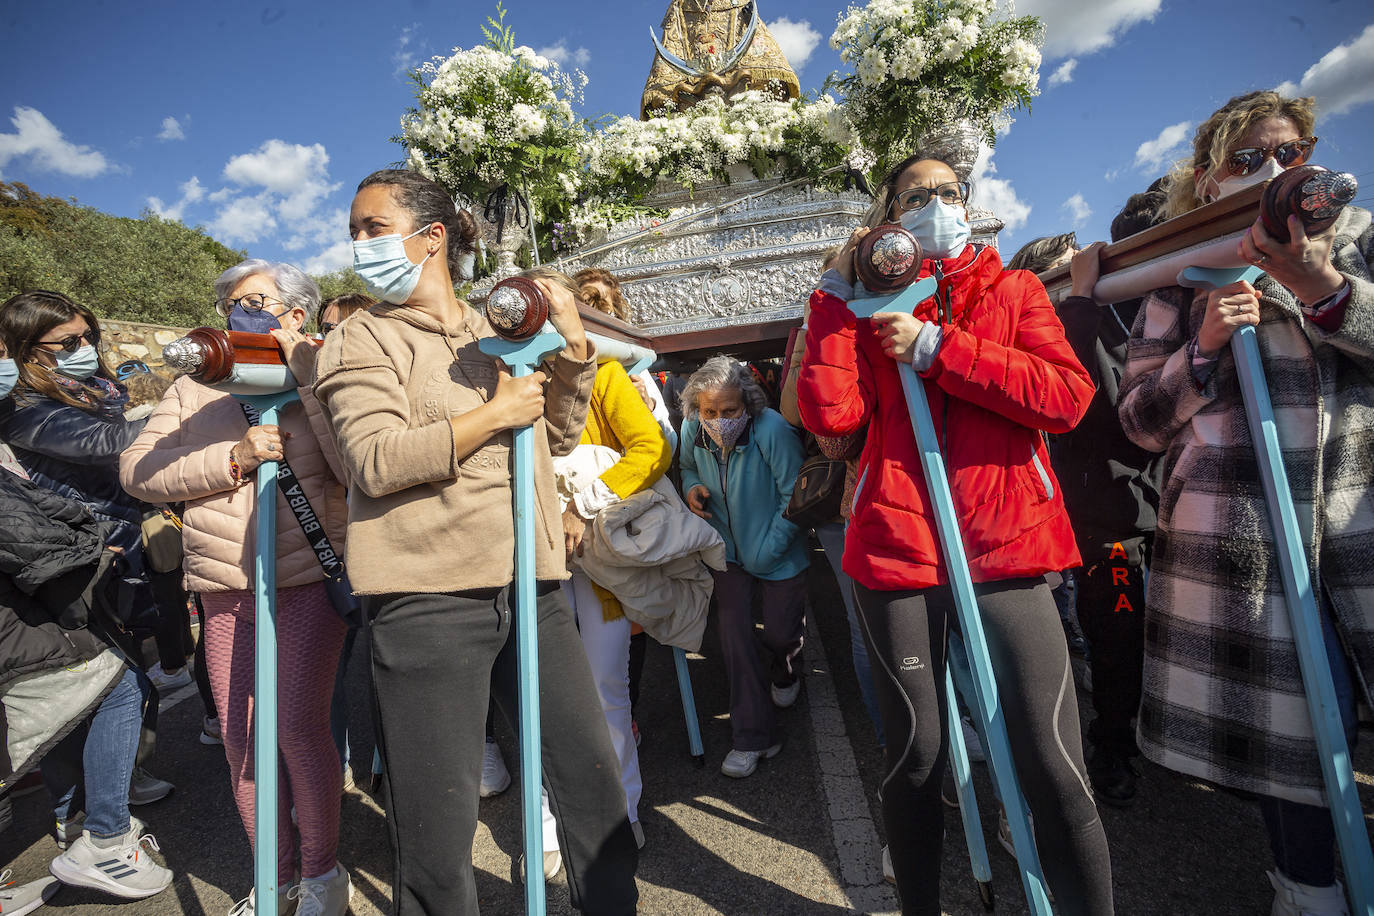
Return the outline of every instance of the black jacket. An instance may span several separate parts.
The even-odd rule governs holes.
[[[26,742],[16,733],[22,725],[33,726],[32,715],[28,723],[3,722],[6,741],[0,744],[0,789],[7,787],[22,768],[35,762],[94,709],[122,675],[123,665],[87,666],[110,649],[101,621],[109,611],[112,593],[120,587],[115,554],[105,548],[111,525],[97,521],[85,506],[0,469],[0,560],[0,693],[21,680],[66,669],[76,676],[86,669],[103,681],[44,699],[44,707],[52,712],[41,721],[42,734]],[[11,749],[18,744],[26,748],[25,760],[12,759]],[[0,718],[8,711],[0,706]]]
[[[1142,299],[1101,307],[1089,298],[1070,296],[1061,301],[1059,312],[1067,338],[1077,357],[1088,371],[1097,389],[1082,421],[1073,431],[1055,437],[1051,455],[1080,551],[1086,557],[1100,555],[1102,544],[1129,540],[1154,531],[1159,500],[1159,456],[1138,447],[1125,436],[1115,405],[1125,362],[1127,341]]]
[[[139,436],[145,421],[127,422],[118,404],[100,413],[89,412],[49,398],[17,393],[0,404],[0,440],[9,444],[33,481],[57,493],[84,503],[99,520],[115,523],[110,543],[123,548],[132,567],[138,569],[141,550],[141,522],[147,505],[127,494],[118,483],[118,462],[120,454]]]

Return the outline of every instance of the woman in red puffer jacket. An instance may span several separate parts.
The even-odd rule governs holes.
[[[845,302],[854,297],[853,249],[869,229],[857,229],[812,298],[805,352],[798,388],[799,411],[809,431],[835,437],[868,425],[842,565],[855,583],[885,731],[888,773],[883,782],[884,820],[905,914],[938,913],[943,816],[939,793],[947,758],[945,671],[948,632],[958,625],[925,481],[895,360],[909,360],[922,376],[941,445],[997,680],[1020,782],[1034,818],[1037,847],[1049,886],[1064,914],[1112,913],[1109,853],[1086,777],[1072,677],[1059,619],[1044,574],[1079,565],[1079,556],[1041,433],[1072,430],[1089,404],[1094,386],[1073,354],[1041,283],[1028,271],[1005,271],[995,249],[970,243],[967,210],[969,188],[944,161],[912,157],[895,168],[880,190],[877,218],[900,222],[915,234],[927,256],[920,275],[939,278],[939,292],[910,314],[883,312],[858,320]]]

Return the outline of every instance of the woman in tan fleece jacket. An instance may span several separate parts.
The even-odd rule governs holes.
[[[255,613],[253,571],[256,553],[255,469],[266,459],[288,461],[335,551],[345,547],[346,500],[329,429],[310,387],[300,387],[300,400],[283,408],[278,426],[251,426],[237,399],[183,376],[168,390],[134,443],[120,457],[120,483],[128,493],[152,503],[184,502],[183,535],[186,588],[202,595],[207,665],[236,802],[250,841],[256,839],[250,707],[254,691]],[[326,595],[321,564],[279,489],[277,515],[278,740],[285,765],[279,776],[278,857],[279,901],[262,912],[295,912],[295,898],[326,914],[343,914],[351,889],[348,874],[336,865],[342,772],[330,730],[329,708],[345,627]],[[216,282],[216,295],[230,327],[244,330],[272,325],[296,379],[311,380],[315,353],[301,332],[320,305],[317,285],[294,266],[250,259],[226,271]],[[299,834],[301,884],[286,897],[296,866],[291,811],[294,804]],[[253,912],[253,902],[244,902],[234,912]]]
[[[530,377],[512,378],[500,362],[479,352],[478,341],[493,334],[483,315],[455,296],[454,284],[467,275],[477,231],[470,216],[457,212],[443,188],[413,172],[383,169],[361,182],[349,215],[356,269],[381,303],[356,315],[328,335],[320,356],[315,390],[330,418],[350,485],[348,566],[371,623],[371,648],[381,750],[388,775],[386,806],[394,854],[393,907],[398,916],[463,916],[479,912],[471,858],[489,696],[513,721],[517,694],[516,651],[512,633],[514,540],[510,457],[513,429],[533,423],[542,758],[574,906],[590,914],[634,913],[637,852],[626,812],[617,766],[585,655],[574,650],[579,638],[557,582],[567,577],[564,551],[578,539],[575,525],[564,540],[551,459],[571,451],[581,436],[596,370],[596,356],[584,333],[571,293],[546,284],[552,322],[567,344]]]

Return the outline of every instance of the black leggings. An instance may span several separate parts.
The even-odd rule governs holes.
[[[976,590],[1020,785],[1033,815],[1037,848],[1048,885],[1061,913],[1100,916],[1113,913],[1109,852],[1084,768],[1077,706],[1067,650],[1054,601],[1042,577],[978,584]],[[947,759],[946,653],[949,628],[958,624],[948,586],[906,591],[874,591],[854,583],[887,740],[885,776],[881,784],[883,816],[904,914],[940,914],[939,889],[944,823],[940,786]]]

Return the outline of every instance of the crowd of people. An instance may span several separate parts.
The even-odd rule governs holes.
[[[276,540],[278,767],[277,914],[346,913],[352,879],[338,858],[341,792],[351,780],[343,682],[356,637],[365,632],[397,915],[478,913],[471,859],[479,800],[511,784],[490,717],[517,718],[511,458],[514,430],[532,428],[538,656],[541,692],[545,876],[565,870],[573,907],[595,915],[636,912],[642,783],[636,709],[646,639],[697,650],[711,613],[728,684],[731,744],[719,772],[743,780],[783,750],[777,715],[800,697],[811,532],[840,585],[859,691],[883,753],[884,866],[907,914],[938,914],[951,728],[978,742],[981,720],[951,721],[945,679],[967,669],[958,615],[897,364],[915,368],[930,403],[1038,856],[1059,913],[1101,916],[1115,912],[1109,847],[1097,805],[1129,806],[1137,795],[1135,756],[1257,799],[1273,853],[1274,915],[1346,914],[1330,815],[1229,339],[1239,326],[1254,326],[1266,366],[1348,741],[1374,671],[1374,458],[1374,233],[1369,212],[1350,206],[1329,230],[1309,236],[1295,216],[1283,242],[1255,221],[1236,252],[1266,275],[1209,290],[1167,286],[1130,302],[1096,303],[1102,242],[1080,248],[1072,234],[1036,239],[1005,263],[969,229],[970,185],[945,162],[916,153],[888,173],[862,226],[828,256],[771,391],[751,366],[717,355],[664,385],[600,356],[579,315],[579,302],[626,320],[631,310],[609,271],[530,270],[563,345],[523,378],[481,348],[493,327],[454,291],[473,276],[478,226],[438,184],[403,168],[377,171],[360,182],[349,213],[355,269],[369,293],[322,302],[317,285],[294,266],[249,259],[223,272],[212,293],[227,329],[272,334],[300,388],[273,425],[227,393],[182,376],[163,391],[150,414],[128,411],[127,374],[104,363],[98,316],[60,293],[33,289],[0,304],[0,602],[0,696],[8,753],[0,790],[39,769],[61,849],[48,878],[0,888],[0,912],[27,914],[67,883],[134,900],[158,894],[174,880],[145,824],[129,810],[173,791],[153,774],[159,693],[196,683],[205,706],[201,742],[223,746],[233,799],[254,843],[255,471],[273,461],[314,518],[310,528],[279,493]],[[1198,128],[1189,161],[1125,205],[1110,227],[1114,242],[1308,161],[1316,143],[1312,100],[1258,91],[1232,99]],[[900,223],[920,242],[937,293],[914,309],[856,318],[856,248],[884,223]],[[1073,663],[1086,653],[1094,716],[1082,734]],[[1054,306],[1036,274],[1068,262],[1072,293]],[[1067,632],[1055,583],[1072,583],[1083,637]],[[250,892],[231,913],[273,908]]]

